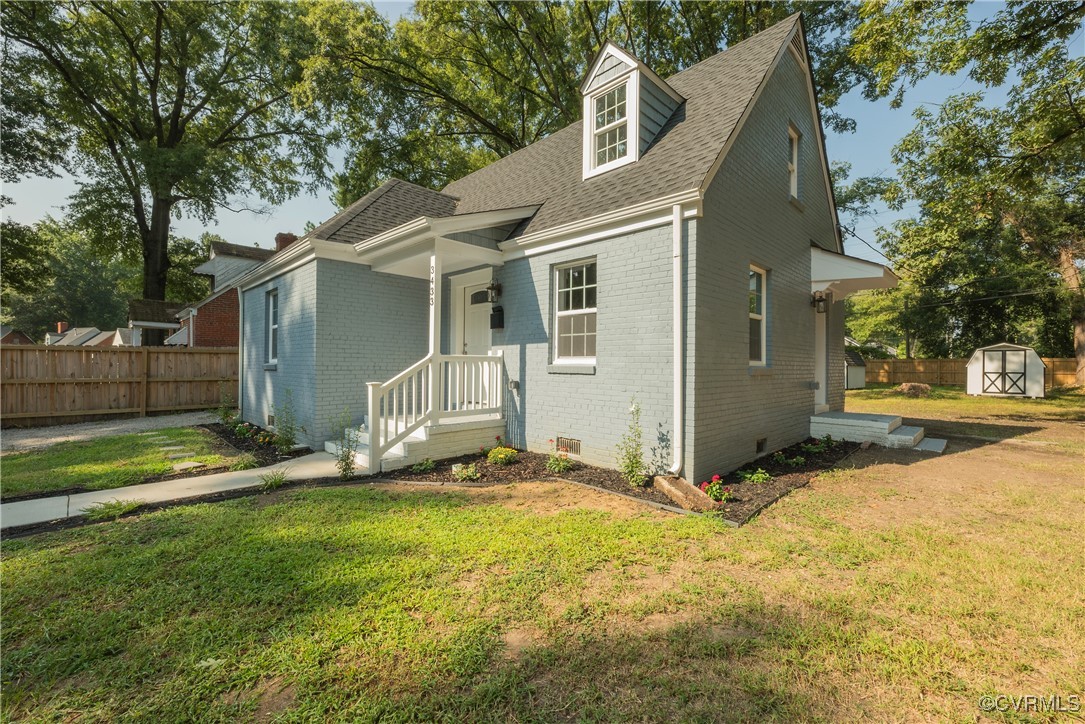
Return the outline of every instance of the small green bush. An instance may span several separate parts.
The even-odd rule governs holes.
[[[139,508],[143,503],[143,501],[137,500],[113,500],[111,501],[96,503],[87,509],[84,514],[89,520],[97,522],[109,520],[115,520]]]
[[[647,467],[644,461],[642,440],[641,417],[641,409],[634,397],[629,411],[631,417],[629,427],[619,440],[617,451],[618,470],[626,481],[633,487],[644,487],[647,482]]]
[[[809,454],[819,454],[825,452],[827,448],[826,444],[822,441],[815,443],[804,443],[800,445],[802,451]]]
[[[427,473],[433,471],[437,466],[435,462],[430,458],[426,458],[411,467],[411,471],[415,473]]]
[[[791,467],[798,467],[804,465],[806,461],[805,457],[798,455],[785,461],[786,464]]]
[[[477,470],[477,466],[473,463],[468,464],[462,464],[453,467],[453,476],[457,482],[465,482],[477,480],[482,476]]]
[[[349,409],[345,409],[338,419],[332,421],[332,426],[337,432],[338,452],[336,456],[336,466],[341,480],[348,480],[354,477],[356,465],[357,437],[352,434],[351,421],[351,415]]]
[[[250,453],[244,453],[234,460],[229,466],[229,471],[239,471],[253,469],[259,467],[259,464],[255,457]]]
[[[518,458],[518,451],[513,448],[501,445],[493,448],[487,454],[487,460],[490,464],[502,466],[516,462]]]
[[[573,467],[573,463],[568,454],[566,448],[559,448],[555,447],[555,440],[549,439],[550,449],[545,466],[548,472],[555,474],[559,474],[567,472]]]
[[[746,482],[757,484],[765,483],[772,480],[772,476],[767,473],[764,469],[759,468],[754,471],[744,470],[740,470],[737,474],[739,478]]]
[[[275,429],[274,446],[282,453],[290,452],[297,443],[297,424],[292,402],[292,393],[287,389],[283,404],[274,406],[275,422]]]
[[[781,451],[780,451],[773,454],[772,459],[775,463],[781,465],[787,463],[788,459],[785,454]]]
[[[287,482],[287,469],[283,468],[277,468],[260,475],[261,485],[261,490],[267,492],[275,490],[279,488]]]

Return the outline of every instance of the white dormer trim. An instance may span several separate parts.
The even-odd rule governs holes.
[[[583,179],[587,179],[635,162],[640,158],[642,145],[641,110],[641,89],[643,83],[648,83],[673,100],[676,107],[686,100],[642,62],[610,41],[606,41],[600,50],[581,84],[583,129],[582,133]],[[596,135],[594,106],[596,99],[623,85],[625,86],[626,104],[626,136],[627,152],[625,156],[600,165],[596,165]],[[625,69],[602,85],[593,88],[592,85],[607,59],[617,60]]]
[[[583,178],[587,179],[635,162],[639,159],[639,75],[634,68],[589,94],[583,95]],[[596,156],[595,139],[596,135],[594,101],[624,84],[626,91],[626,154],[610,162],[595,166]]]

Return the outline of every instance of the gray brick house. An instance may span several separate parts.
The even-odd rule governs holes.
[[[665,80],[613,43],[604,46],[582,84],[584,119],[437,192],[391,179],[242,278],[242,415],[263,426],[289,398],[307,444],[320,446],[335,435],[334,420],[346,410],[358,428],[362,463],[372,471],[468,452],[499,434],[519,448],[545,452],[551,439],[563,438],[585,462],[612,467],[616,443],[629,424],[630,400],[641,404],[647,456],[656,468],[697,480],[799,441],[811,433],[812,416],[843,410],[843,296],[860,289],[892,286],[896,277],[879,265],[843,255],[801,19],[797,15]]]

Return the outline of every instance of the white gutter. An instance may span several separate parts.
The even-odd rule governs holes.
[[[683,469],[684,449],[684,413],[685,407],[683,378],[684,366],[684,338],[682,306],[684,298],[682,233],[683,211],[681,204],[676,204],[672,207],[673,287],[673,371],[674,437],[673,452],[674,463],[668,471],[673,475],[679,475]]]

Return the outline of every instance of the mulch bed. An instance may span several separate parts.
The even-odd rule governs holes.
[[[746,465],[741,469],[752,471],[762,469],[773,477],[770,481],[762,483],[744,482],[737,471],[722,476],[724,485],[731,488],[732,496],[725,504],[721,504],[717,514],[725,519],[740,525],[748,522],[763,510],[792,491],[805,486],[818,474],[832,467],[861,447],[857,442],[835,441],[831,448],[821,453],[813,453],[802,450],[802,444],[816,444],[818,440],[810,438],[805,441],[780,451],[788,460],[800,455],[805,458],[805,464],[794,466],[774,461],[775,454],[766,456]]]
[[[434,470],[424,473],[414,473],[409,467],[378,474],[379,478],[412,482],[425,482],[458,484],[452,474],[452,465],[474,463],[481,477],[473,483],[484,485],[499,485],[531,481],[554,480],[570,480],[591,485],[644,500],[671,506],[676,505],[670,498],[649,484],[644,487],[632,487],[617,471],[576,463],[573,468],[558,475],[549,472],[545,467],[548,456],[540,453],[520,452],[516,462],[500,466],[489,463],[481,454],[475,453],[438,461]]]
[[[236,451],[251,454],[256,460],[261,468],[304,455],[314,452],[308,447],[296,449],[286,453],[279,452],[274,446],[261,444],[252,438],[236,436],[232,427],[218,423],[209,423],[198,427],[208,430]]]

